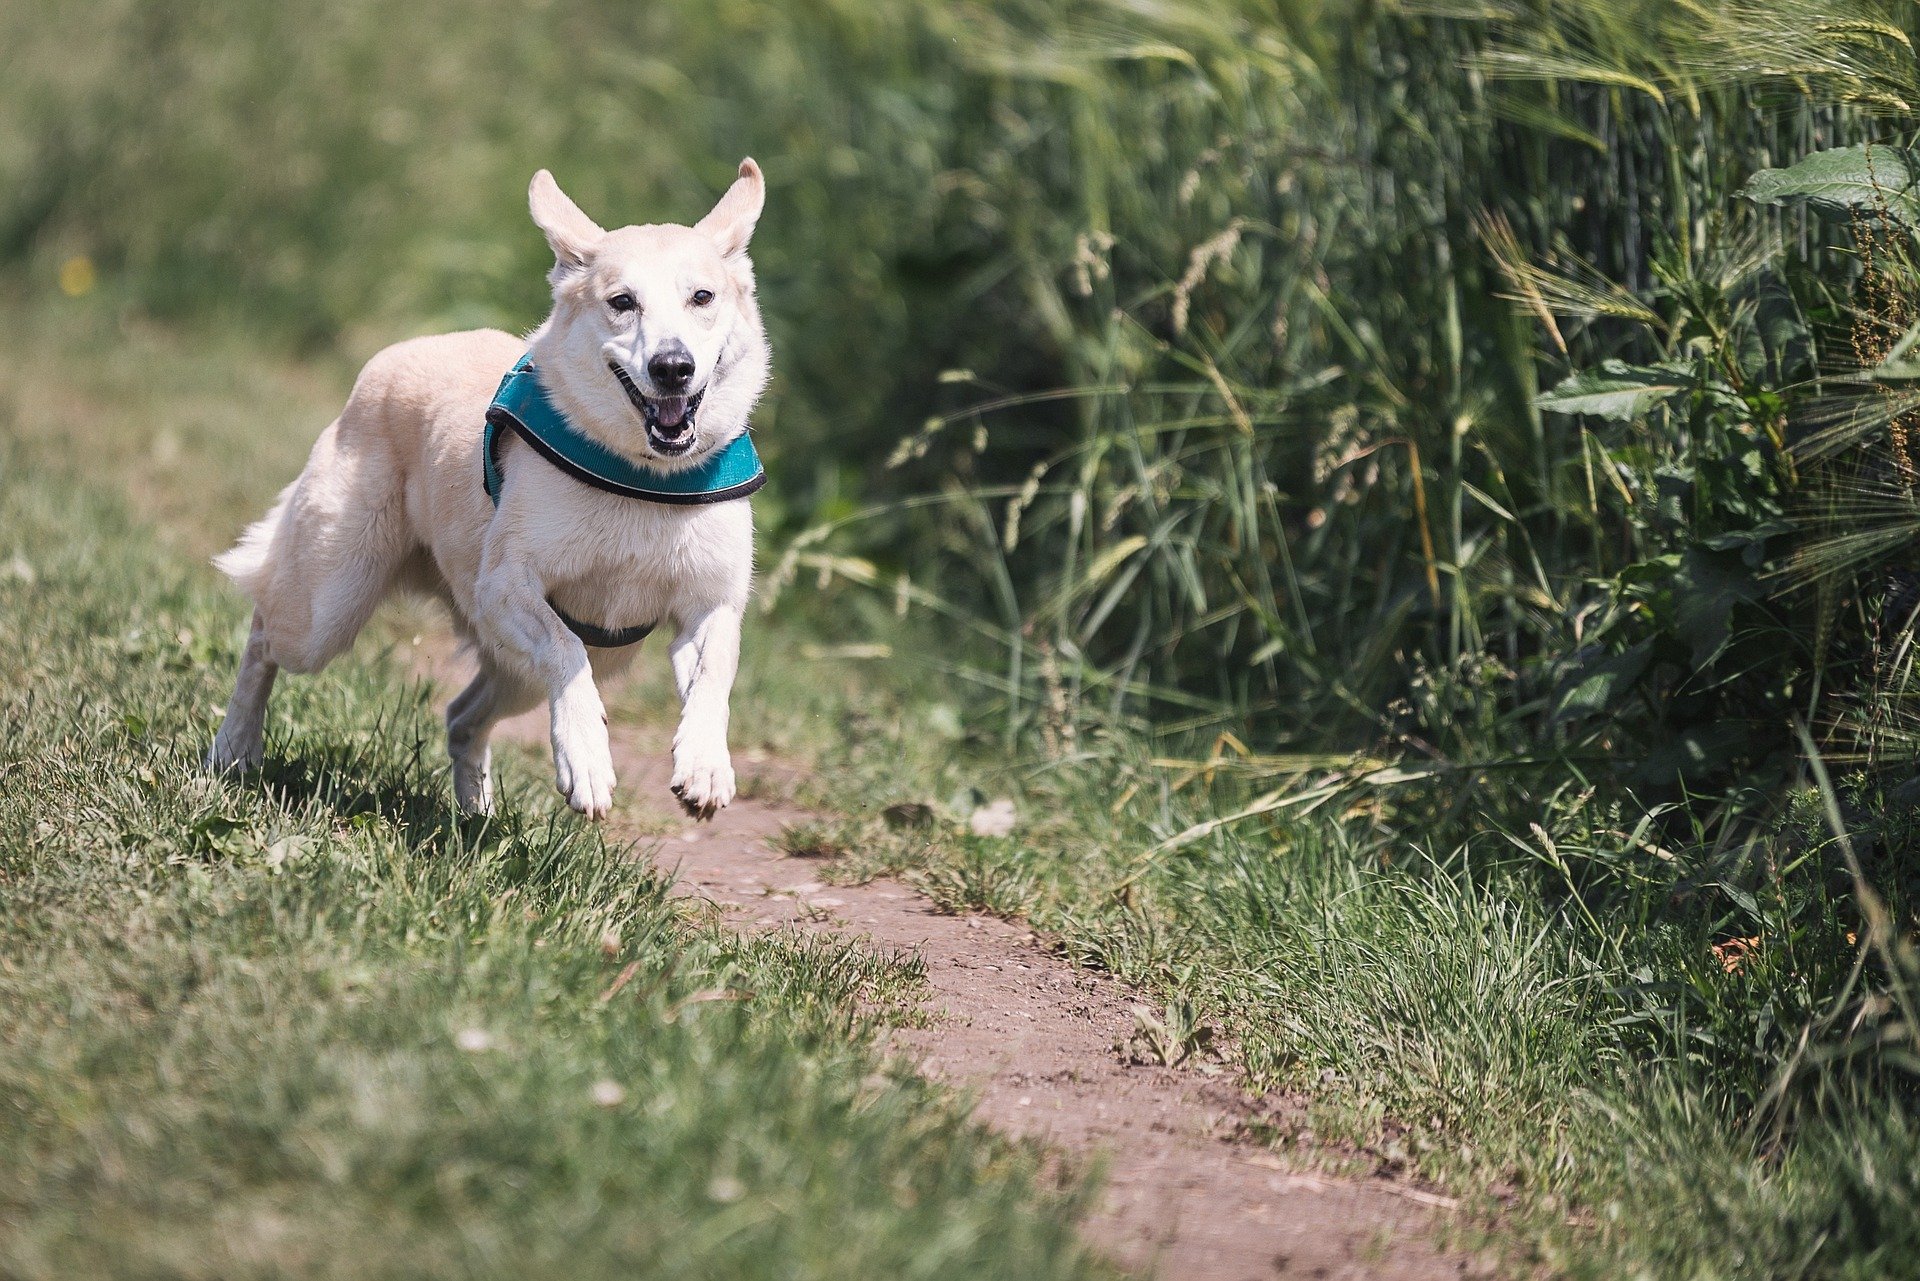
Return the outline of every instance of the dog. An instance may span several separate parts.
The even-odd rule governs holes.
[[[340,415],[319,437],[301,474],[215,564],[253,601],[254,611],[232,698],[205,761],[214,772],[255,769],[263,762],[265,709],[277,672],[314,673],[349,647],[384,597],[403,589],[441,598],[480,662],[478,673],[446,710],[455,801],[465,813],[487,813],[493,804],[489,736],[498,721],[547,701],[556,786],[572,809],[596,821],[609,813],[616,781],[599,683],[627,668],[651,627],[671,623],[670,662],[683,707],[672,743],[672,790],[688,814],[708,820],[736,795],[727,726],[754,557],[750,493],[759,485],[747,421],[768,380],[771,360],[747,246],[764,206],[765,179],[750,157],[722,197],[696,225],[636,225],[605,232],[541,169],[530,182],[529,211],[553,251],[551,314],[525,339],[485,329],[404,341],[379,352],[364,366]],[[566,439],[551,449],[521,420],[531,395]],[[756,476],[735,471],[721,492],[700,489],[716,463],[736,464],[743,450]]]

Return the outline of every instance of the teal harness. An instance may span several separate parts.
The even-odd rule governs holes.
[[[749,436],[744,433],[690,468],[664,473],[633,463],[572,426],[548,398],[529,355],[523,356],[504,377],[487,411],[482,452],[484,489],[497,508],[504,482],[500,459],[505,431],[515,432],[554,467],[580,482],[624,497],[673,505],[709,504],[743,498],[759,490],[766,482],[765,470]],[[598,648],[620,648],[640,642],[656,624],[622,629],[606,629],[571,618],[548,599],[548,606],[585,644]]]

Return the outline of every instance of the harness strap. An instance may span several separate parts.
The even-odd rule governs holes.
[[[712,504],[747,497],[765,485],[766,474],[749,435],[744,433],[687,467],[664,472],[639,464],[575,428],[550,401],[528,354],[506,373],[487,411],[483,448],[483,484],[497,506],[504,479],[501,463],[502,432],[510,431],[520,436],[551,465],[578,482],[624,497],[670,505]]]
[[[605,649],[623,648],[643,641],[656,627],[652,623],[623,629],[611,630],[578,620],[559,608],[549,596],[546,602],[561,622],[587,646]]]
[[[706,504],[744,498],[764,486],[766,476],[750,440],[744,434],[694,468],[671,474],[650,472],[622,458],[572,428],[546,398],[529,355],[523,356],[504,377],[487,411],[481,451],[483,488],[495,506],[499,505],[504,482],[502,451],[505,431],[513,431],[551,465],[580,483],[626,497],[665,504]],[[546,602],[563,624],[590,648],[618,649],[639,643],[655,629],[656,623],[618,629],[605,628],[573,618],[548,598]]]

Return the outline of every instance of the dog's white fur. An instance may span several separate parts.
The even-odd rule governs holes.
[[[678,507],[621,497],[569,479],[509,433],[503,455],[504,489],[496,509],[480,483],[483,416],[504,372],[529,349],[553,404],[578,428],[635,461],[665,471],[690,466],[743,433],[770,366],[747,245],[765,199],[762,173],[750,158],[718,205],[695,226],[649,225],[602,231],[541,170],[530,184],[530,212],[554,251],[552,313],[525,341],[491,329],[411,340],[380,351],[364,368],[340,417],[321,434],[302,473],[218,564],[256,603],[233,698],[207,758],[213,770],[256,767],[262,761],[265,709],[276,671],[315,672],[348,647],[384,596],[401,587],[441,597],[479,656],[479,674],[447,709],[455,795],[463,810],[485,812],[491,803],[488,736],[498,721],[547,699],[557,786],[574,809],[596,819],[609,813],[615,780],[598,681],[626,668],[639,648],[589,649],[560,621],[548,599],[572,617],[610,628],[672,623],[671,664],[684,709],[673,742],[673,790],[690,813],[708,819],[736,793],[726,733],[752,565],[752,523],[747,500]],[[690,392],[702,394],[690,451],[670,456],[657,448],[608,363],[617,361],[644,395],[655,396],[648,359],[677,339],[696,362]],[[609,302],[623,293],[638,305],[619,311]]]

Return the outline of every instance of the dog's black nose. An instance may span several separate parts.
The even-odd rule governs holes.
[[[648,359],[647,368],[650,379],[663,393],[676,394],[684,391],[693,379],[696,367],[690,352],[683,344],[676,341],[664,346]]]

